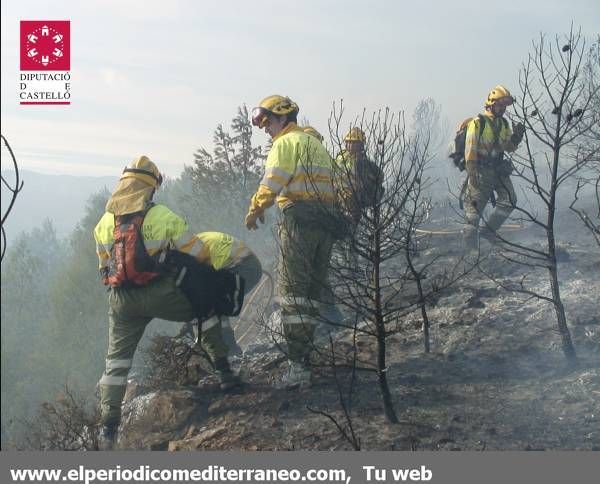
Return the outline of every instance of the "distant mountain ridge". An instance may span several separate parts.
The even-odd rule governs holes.
[[[55,175],[43,174],[27,170],[20,170],[20,177],[24,183],[23,187],[7,220],[5,227],[8,245],[15,240],[19,233],[30,230],[41,225],[46,218],[51,220],[59,237],[67,236],[84,215],[86,204],[90,196],[106,187],[111,191],[118,181],[118,177],[104,176],[87,176]],[[3,185],[1,194],[2,214],[10,201],[10,191]],[[14,178],[14,171],[8,170],[2,170],[2,175],[10,183]]]

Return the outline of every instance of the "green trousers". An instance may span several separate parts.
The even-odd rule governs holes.
[[[121,406],[127,383],[127,376],[132,364],[135,351],[148,323],[155,318],[171,321],[183,322],[192,320],[195,316],[190,303],[181,290],[176,286],[174,276],[164,276],[146,286],[137,288],[114,288],[109,291],[108,301],[109,305],[109,324],[108,347],[105,371],[99,382],[101,401],[101,424],[119,424],[121,415]],[[222,341],[220,324],[202,333],[203,344],[208,348],[215,349],[215,353],[224,352],[227,356],[227,347]],[[211,358],[221,356],[212,354],[209,350]]]
[[[516,205],[517,200],[515,191],[509,175],[500,174],[491,162],[490,164],[478,164],[473,174],[469,176],[465,199],[465,242],[468,248],[474,248],[477,243],[477,236],[480,220],[484,210],[494,191],[496,194],[496,208],[485,222],[485,227],[494,232],[498,230],[510,214]]]
[[[307,359],[311,349],[315,326],[318,316],[320,296],[327,286],[327,276],[333,242],[332,234],[316,223],[307,223],[284,211],[279,226],[280,249],[278,273],[278,290],[281,305],[283,330],[288,346],[288,356],[291,361],[303,362]]]

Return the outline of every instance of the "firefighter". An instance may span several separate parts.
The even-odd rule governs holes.
[[[496,232],[508,217],[516,205],[517,199],[510,175],[513,169],[512,163],[504,157],[504,153],[515,151],[522,139],[526,128],[520,123],[510,127],[504,116],[507,107],[514,103],[514,99],[504,86],[498,84],[488,95],[483,114],[472,119],[467,128],[465,143],[465,162],[468,179],[465,200],[465,218],[466,224],[464,232],[465,246],[466,250],[476,250],[478,246],[478,234],[493,242],[496,238]],[[492,197],[496,191],[496,207],[479,232],[479,223],[488,200]],[[479,125],[483,122],[484,126]]]
[[[272,95],[262,100],[252,112],[252,124],[272,136],[273,143],[267,158],[264,175],[256,192],[252,197],[245,223],[249,230],[258,229],[257,221],[264,222],[264,212],[276,201],[281,211],[279,227],[280,251],[278,273],[278,283],[283,331],[288,347],[288,370],[281,383],[283,387],[292,388],[310,385],[312,373],[309,362],[315,328],[319,317],[319,304],[320,294],[326,283],[333,238],[326,216],[333,210],[332,161],[325,148],[313,136],[306,133],[297,124],[298,105],[289,98],[278,95]]]
[[[257,257],[243,242],[227,234],[219,232],[201,232],[196,235],[207,247],[211,266],[218,271],[222,269],[239,274],[244,281],[244,291],[247,295],[258,283],[262,275],[261,263]],[[202,332],[210,330],[215,326],[220,327],[224,344],[228,346],[230,356],[243,353],[236,340],[229,317],[215,315],[202,324]],[[220,344],[219,339],[208,341],[205,346],[216,343]],[[215,352],[216,348],[211,349]]]
[[[183,322],[198,318],[206,319],[216,313],[227,312],[217,307],[217,301],[239,301],[234,289],[239,280],[225,271],[215,271],[210,265],[210,255],[207,245],[188,229],[187,222],[164,205],[154,204],[152,200],[155,192],[161,185],[162,177],[156,165],[146,156],[141,156],[125,168],[116,187],[106,205],[106,211],[94,229],[100,273],[104,283],[108,285],[109,323],[108,347],[105,370],[99,382],[101,402],[101,426],[100,438],[104,449],[110,449],[115,442],[121,415],[121,405],[135,351],[147,325],[154,318]],[[219,328],[202,332],[202,336],[224,391],[240,385],[240,379],[231,371],[227,358],[227,346],[223,343]],[[195,261],[188,272],[167,264],[167,258],[175,255]],[[187,280],[193,280],[195,287],[191,287]]]
[[[384,192],[383,184],[384,174],[380,167],[367,157],[365,145],[367,136],[359,127],[352,127],[344,137],[345,149],[340,152],[335,160],[335,178],[338,195],[343,210],[351,222],[352,230],[356,228],[361,218],[364,209],[373,206],[379,202]]]

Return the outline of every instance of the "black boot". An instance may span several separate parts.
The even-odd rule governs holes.
[[[226,327],[222,327],[222,334],[223,340],[228,347],[230,355],[241,355],[243,352],[241,348],[236,341],[233,329],[229,326],[224,326]]]
[[[99,432],[98,439],[99,450],[108,451],[113,450],[114,447],[117,441],[119,423],[109,423],[111,424],[106,424],[101,427]]]
[[[214,367],[220,381],[220,389],[227,392],[240,387],[243,386],[243,383],[239,377],[240,376],[235,375],[231,369],[227,358],[219,358],[214,363]]]

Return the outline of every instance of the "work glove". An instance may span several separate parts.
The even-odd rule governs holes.
[[[250,211],[245,218],[245,224],[248,230],[257,230],[258,226],[256,222],[258,219],[263,225],[265,222],[264,212]]]
[[[518,145],[521,141],[524,135],[525,131],[525,126],[521,123],[513,123],[512,128],[513,133],[511,139],[513,143],[513,144]]]

